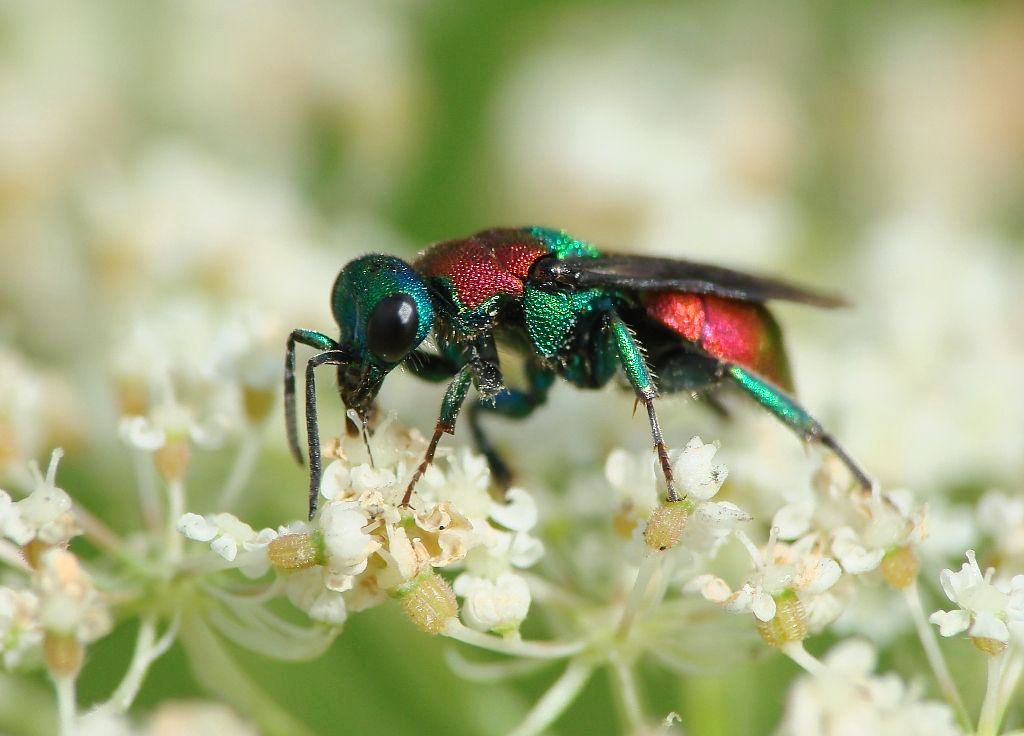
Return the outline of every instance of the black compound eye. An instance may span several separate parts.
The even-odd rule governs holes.
[[[371,313],[367,326],[367,347],[380,360],[387,363],[397,363],[412,349],[416,336],[418,324],[418,312],[415,301],[408,294],[393,294],[380,301]]]

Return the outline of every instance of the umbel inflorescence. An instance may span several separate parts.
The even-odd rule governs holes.
[[[232,432],[230,421],[200,401],[184,399],[170,380],[142,403],[123,402],[122,438],[138,462],[142,531],[120,536],[58,486],[60,452],[55,452],[45,475],[33,465],[22,494],[0,492],[0,555],[10,570],[0,591],[0,654],[10,671],[45,667],[54,681],[62,730],[134,726],[126,717],[153,661],[180,639],[196,666],[231,658],[218,641],[227,640],[272,658],[299,659],[321,656],[352,615],[370,615],[375,607],[396,604],[421,631],[505,655],[508,664],[491,666],[486,678],[534,671],[528,663],[563,662],[561,674],[515,729],[517,734],[544,733],[597,671],[608,670],[620,703],[621,730],[644,734],[673,728],[674,714],[648,712],[640,663],[654,662],[663,672],[689,674],[734,666],[758,651],[777,650],[807,671],[791,688],[781,731],[794,734],[843,732],[820,724],[871,724],[872,733],[997,734],[1024,668],[1024,577],[981,567],[972,551],[961,571],[943,570],[939,583],[955,609],[933,613],[929,626],[918,590],[922,560],[928,561],[928,509],[907,491],[863,493],[837,465],[825,461],[789,499],[772,502],[750,488],[732,486],[716,445],[695,438],[669,455],[684,499],[665,503],[653,453],[615,450],[606,457],[603,482],[586,492],[604,495],[607,514],[576,514],[571,497],[514,487],[502,496],[493,486],[485,459],[465,448],[444,450],[419,484],[411,506],[401,506],[402,495],[426,442],[392,415],[381,420],[370,439],[372,463],[363,440],[344,437],[326,442],[320,509],[312,521],[286,520],[274,528],[255,529],[230,511],[241,495],[262,441],[271,382],[234,376],[242,396],[237,461],[218,498],[224,509],[202,515],[188,510],[205,496],[189,484],[194,452],[223,444]],[[853,635],[819,660],[805,648],[805,640],[831,628],[838,635],[878,630],[863,610],[881,588],[889,609],[904,601],[902,619],[915,626],[943,703],[892,674],[874,675],[876,647]],[[74,689],[89,647],[125,615],[140,618],[136,650],[120,685],[105,702],[79,704]],[[936,634],[968,637],[988,664],[989,684],[977,721],[968,715]],[[1024,517],[1010,497],[992,494],[981,507],[1010,567]],[[75,539],[84,533],[101,555],[85,560]],[[527,619],[550,636],[526,639],[519,631]],[[458,656],[451,663],[471,680],[480,673]],[[555,574],[554,557],[573,574]],[[294,615],[281,612],[283,598]]]

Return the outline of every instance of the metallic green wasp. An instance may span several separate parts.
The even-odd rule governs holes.
[[[309,514],[314,515],[320,486],[321,468],[314,372],[319,365],[336,365],[342,402],[358,417],[365,439],[369,410],[386,376],[400,364],[427,381],[449,381],[427,451],[404,493],[403,504],[407,505],[443,434],[452,432],[471,385],[478,395],[469,410],[469,426],[499,485],[507,486],[511,473],[481,429],[480,416],[483,411],[524,418],[543,403],[556,376],[580,388],[600,388],[622,370],[639,403],[644,404],[671,502],[679,498],[654,403],[659,394],[678,392],[707,394],[728,383],[738,387],[805,440],[826,445],[843,461],[859,484],[869,488],[872,482],[833,437],[791,396],[792,382],[778,324],[764,305],[775,298],[831,308],[841,303],[835,298],[785,283],[718,267],[671,259],[606,254],[564,232],[540,227],[492,229],[429,247],[411,263],[386,255],[366,255],[344,266],[335,283],[330,303],[341,332],[338,340],[311,330],[295,329],[288,338],[285,371],[285,401],[288,438],[293,454],[301,464],[295,412],[295,344],[301,343],[319,350],[306,365],[306,424],[310,467]],[[519,352],[525,360],[527,387],[506,387],[496,347],[499,342]],[[432,332],[437,349],[433,353],[419,347]]]

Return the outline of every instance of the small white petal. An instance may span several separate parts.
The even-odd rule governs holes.
[[[491,503],[490,518],[510,530],[524,532],[531,530],[537,524],[538,514],[536,504],[531,495],[524,490],[517,488],[510,488],[506,495],[505,503]]]
[[[19,545],[25,545],[34,538],[34,532],[23,520],[18,504],[14,503],[6,492],[0,490],[0,535],[9,539]]]
[[[815,505],[813,501],[801,501],[788,504],[778,510],[772,520],[771,527],[778,529],[778,537],[782,540],[794,540],[800,538],[809,531],[814,511]]]
[[[207,542],[211,541],[218,533],[218,527],[210,522],[203,516],[191,512],[183,515],[178,521],[176,525],[176,529],[188,538],[196,541]]]
[[[210,545],[212,550],[228,562],[233,562],[237,556],[238,550],[238,543],[234,538],[226,534],[222,534],[215,539]]]
[[[707,600],[719,604],[723,604],[729,599],[732,594],[732,590],[724,579],[710,574],[697,576],[686,585],[686,590],[691,591],[698,591]]]
[[[545,550],[544,544],[541,540],[526,533],[522,532],[513,535],[508,551],[508,560],[511,565],[518,568],[529,568],[543,557]]]
[[[141,416],[124,417],[119,424],[119,434],[124,442],[145,451],[154,451],[165,445],[167,436],[165,431],[159,426],[145,417]]]
[[[969,632],[970,637],[991,639],[1003,642],[1009,642],[1009,630],[1005,622],[1001,620],[991,613],[983,611],[977,613],[971,626]]]
[[[776,615],[777,607],[774,598],[766,593],[761,592],[754,595],[752,600],[751,609],[755,617],[764,622],[770,621]]]
[[[855,531],[848,527],[841,527],[834,532],[831,548],[832,553],[846,571],[852,574],[862,574],[877,568],[885,554],[884,549],[876,549],[870,550],[861,545]]]
[[[188,425],[188,434],[193,443],[198,447],[205,449],[216,449],[224,443],[227,435],[227,422],[224,417],[216,416],[201,424],[192,422]]]
[[[969,613],[962,610],[956,610],[954,611],[937,611],[931,614],[929,618],[929,622],[939,626],[939,632],[942,636],[947,637],[953,636],[966,630],[970,626],[971,620]]]
[[[687,444],[682,452],[674,459],[673,468],[677,482],[693,499],[708,500],[716,494],[728,476],[728,471],[725,465],[711,463],[718,448],[713,444],[704,444],[699,437],[694,437]]]
[[[830,558],[822,558],[817,564],[811,580],[801,589],[809,593],[820,593],[825,591],[832,587],[840,578],[842,570],[839,564],[834,560]]]

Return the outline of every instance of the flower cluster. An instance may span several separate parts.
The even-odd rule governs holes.
[[[531,495],[519,488],[509,489],[504,500],[492,499],[489,472],[483,459],[465,451],[445,455],[425,473],[410,508],[399,505],[405,489],[427,445],[419,433],[402,429],[389,417],[372,436],[373,462],[353,460],[366,454],[364,447],[350,438],[332,442],[324,455],[332,460],[324,473],[320,511],[314,520],[257,531],[226,512],[204,516],[188,513],[178,521],[178,529],[191,539],[210,543],[212,551],[250,576],[259,576],[273,566],[289,599],[314,620],[340,627],[350,611],[362,611],[394,597],[414,597],[422,582],[439,585],[435,570],[461,571],[454,583],[454,593],[463,599],[463,623],[475,629],[514,636],[530,608],[530,589],[518,570],[532,566],[543,554],[543,545],[530,533],[537,522],[537,510]]]
[[[967,550],[967,561],[958,572],[943,570],[940,576],[941,586],[948,599],[959,607],[953,611],[937,611],[931,615],[930,621],[938,626],[942,636],[949,637],[966,631],[974,644],[983,651],[997,655],[1008,647],[1011,635],[1024,646],[1024,575],[1016,575],[1008,581],[993,581],[994,567],[982,573],[973,550]]]
[[[72,501],[66,492],[55,485],[57,468],[62,452],[54,451],[45,478],[34,464],[31,469],[36,485],[29,495],[17,502],[12,502],[9,494],[0,490],[0,534],[19,549],[30,584],[27,588],[0,587],[0,652],[7,667],[12,667],[41,650],[50,671],[57,677],[75,677],[82,664],[85,646],[106,634],[112,626],[110,608],[75,554],[66,550],[70,540],[81,532],[72,513]]]

